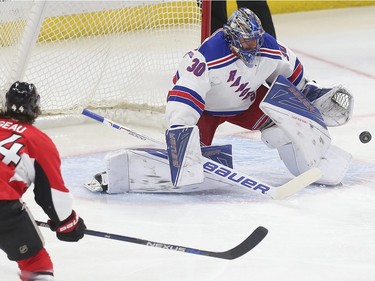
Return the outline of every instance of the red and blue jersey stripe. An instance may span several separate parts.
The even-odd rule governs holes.
[[[298,58],[297,58],[295,63],[294,70],[294,71],[290,77],[288,77],[288,80],[295,86],[297,86],[303,77],[304,76],[304,72],[303,67]]]
[[[215,69],[219,68],[224,67],[231,64],[237,60],[240,59],[234,54],[232,53],[222,58],[208,62],[207,64],[208,68],[208,70]]]
[[[280,50],[265,48],[260,48],[259,53],[259,54],[261,57],[265,57],[278,60],[282,60],[282,52]]]
[[[186,87],[176,85],[173,88],[168,94],[167,100],[168,102],[170,101],[179,102],[187,105],[194,109],[200,116],[203,112],[205,107],[205,102],[200,95],[191,89],[190,89]]]

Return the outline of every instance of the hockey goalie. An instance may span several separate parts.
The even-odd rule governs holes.
[[[315,103],[326,113],[322,114],[317,107],[307,99],[305,95],[301,92],[283,76],[279,76],[270,87],[259,106],[268,116],[270,121],[261,128],[261,139],[268,147],[277,149],[281,159],[292,174],[296,176],[313,167],[319,167],[324,175],[315,183],[325,185],[338,185],[345,175],[351,161],[351,154],[333,145],[327,127],[328,122],[332,127],[348,121],[352,108],[352,96],[342,87],[322,91],[326,93],[332,92]],[[144,148],[125,149],[109,153],[105,156],[106,171],[96,174],[92,180],[84,185],[92,192],[120,193],[137,192],[170,193],[180,193],[221,188],[228,186],[213,175],[203,173],[202,162],[202,156],[233,169],[232,145],[212,146],[202,146],[199,139],[198,126],[179,126],[167,130],[166,136],[167,142],[167,149]],[[307,95],[314,93],[318,88],[308,88]]]
[[[211,186],[206,182],[210,180],[202,164],[202,155],[209,150],[218,126],[226,121],[248,130],[257,130],[261,132],[261,139],[268,147],[276,149],[288,170],[296,177],[315,167],[321,170],[322,175],[315,183],[326,185],[336,185],[340,183],[348,170],[352,158],[351,154],[332,144],[328,127],[341,126],[350,120],[353,110],[353,97],[349,90],[342,86],[324,88],[306,76],[302,63],[293,51],[264,31],[259,19],[250,9],[240,8],[231,15],[225,25],[209,37],[197,48],[186,53],[180,62],[173,80],[174,84],[168,94],[165,115],[169,127],[166,133],[166,151],[153,151],[126,150],[107,157],[107,172],[96,177],[97,185],[107,185],[107,192],[130,191],[140,188],[133,183],[141,181],[150,189],[158,188],[170,191],[182,191]],[[150,155],[159,157],[150,160]],[[224,154],[229,157],[227,150]]]

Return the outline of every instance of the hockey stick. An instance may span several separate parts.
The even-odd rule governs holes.
[[[266,228],[262,226],[258,226],[245,240],[235,247],[229,250],[222,252],[218,252],[208,251],[182,246],[168,244],[126,236],[87,229],[83,232],[87,235],[95,236],[110,239],[133,243],[153,247],[187,253],[205,256],[214,257],[222,259],[232,260],[237,258],[245,254],[251,250],[256,246],[264,239],[268,232]],[[36,221],[37,225],[44,227],[49,228],[49,224],[45,222]]]
[[[283,199],[294,194],[321,178],[321,171],[317,168],[313,168],[292,179],[283,185],[275,187],[260,181],[241,172],[228,167],[203,156],[205,162],[203,165],[204,171],[213,175],[214,175],[217,180],[228,184],[248,188],[257,193],[270,196],[274,199]],[[145,141],[148,140],[162,147],[166,145],[145,135],[138,133],[133,130],[97,114],[87,109],[83,109],[82,114],[95,120],[110,126],[121,131],[125,131],[130,135]]]

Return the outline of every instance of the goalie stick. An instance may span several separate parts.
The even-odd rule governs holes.
[[[321,178],[321,171],[317,168],[312,168],[280,186],[272,186],[265,183],[243,173],[221,164],[203,156],[204,162],[203,167],[205,172],[212,174],[218,181],[226,183],[230,185],[234,185],[249,189],[259,194],[267,195],[274,199],[283,199],[296,193]],[[160,147],[165,147],[165,144],[148,136],[138,133],[131,129],[117,123],[91,111],[87,109],[83,109],[82,114],[92,119],[110,126],[121,131],[125,131],[130,135],[142,140],[147,141],[147,140],[152,142]]]
[[[251,250],[256,246],[264,239],[268,232],[266,228],[262,226],[258,226],[245,240],[238,245],[231,249],[223,252],[216,252],[203,250],[199,249],[176,245],[168,244],[126,236],[87,229],[83,232],[87,235],[95,236],[110,239],[116,240],[148,246],[158,248],[193,254],[218,258],[223,259],[232,260],[237,258],[245,254]],[[37,221],[36,220],[36,224],[43,227],[49,228],[49,224],[45,222]]]

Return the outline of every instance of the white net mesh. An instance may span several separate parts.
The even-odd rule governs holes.
[[[56,114],[79,113],[83,107],[104,108],[122,108],[127,107],[163,111],[168,90],[180,59],[188,50],[197,46],[200,42],[201,20],[200,10],[195,0],[191,1],[73,1],[52,1],[44,2],[24,1],[20,2],[12,1],[0,2],[0,89],[2,98],[14,79],[34,83],[40,92],[43,114]]]

